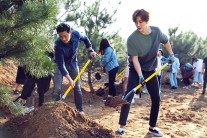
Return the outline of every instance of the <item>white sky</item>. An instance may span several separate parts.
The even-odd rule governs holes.
[[[156,26],[158,26],[167,36],[168,30],[168,28],[173,27],[175,27],[179,25],[179,30],[182,31],[192,31],[203,38],[207,38],[207,7],[205,3],[203,3],[207,0],[122,0],[122,2],[118,10],[116,15],[117,21],[113,27],[114,28],[119,28],[120,30],[120,35],[124,38],[126,38],[136,29],[134,24],[132,20],[132,16],[133,12],[137,9],[145,9],[150,12],[150,16],[149,25]],[[114,2],[118,0],[110,0]]]
[[[162,31],[164,33],[168,36],[168,29],[174,27],[179,26],[179,30],[177,31],[192,31],[196,33],[199,37],[206,38],[207,36],[207,7],[205,3],[206,0],[121,0],[121,6],[120,4],[117,12],[115,16],[117,20],[112,26],[108,28],[109,31],[118,30],[119,30],[121,36],[125,39],[136,29],[134,24],[132,20],[132,16],[133,12],[137,9],[144,9],[148,11],[149,11],[150,15],[149,25],[156,26],[158,26]],[[118,4],[119,0],[102,0],[101,6],[106,7],[107,7],[109,11],[113,10]],[[91,2],[95,2],[95,0],[85,0],[81,0],[82,4],[85,1],[86,5],[90,5]]]

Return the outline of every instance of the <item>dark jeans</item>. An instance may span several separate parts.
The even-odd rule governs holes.
[[[189,86],[190,84],[189,78],[183,78],[183,83],[184,81],[185,86]]]
[[[48,91],[50,86],[51,76],[50,74],[49,76],[41,78],[38,79],[31,76],[29,76],[26,80],[24,85],[23,88],[20,98],[27,100],[27,97],[28,99],[31,95],[35,86],[36,83],[37,85],[37,89],[39,96],[39,106],[42,106],[44,102],[44,93]]]
[[[54,87],[52,95],[53,99],[56,101],[60,100],[62,95],[62,85],[63,77],[59,69],[56,69],[55,73],[54,74]],[[81,84],[80,77],[75,84],[74,89],[73,87],[74,93],[74,98],[76,109],[79,111],[83,111],[82,102],[82,97]],[[71,78],[74,80],[78,74],[79,72],[79,67],[76,67],[76,69],[67,69]]]
[[[118,71],[118,67],[117,67],[113,69],[108,72],[109,82],[109,95],[116,96],[116,92],[115,81],[116,75]]]
[[[161,86],[161,75],[157,75],[159,87]]]
[[[157,120],[159,111],[160,104],[160,100],[159,89],[157,77],[156,76],[154,77],[146,83],[146,85],[148,92],[149,92],[152,104],[151,105],[150,118],[149,125],[153,127],[157,126],[156,125]],[[132,67],[129,72],[129,77],[128,81],[127,90],[125,94],[125,95],[130,91],[137,86],[139,82],[139,78],[137,73]],[[130,108],[130,104],[125,104],[126,105],[122,105],[121,110],[119,121],[119,124],[122,125],[126,125],[126,120],[127,122],[128,115]],[[142,71],[144,78],[146,78],[150,76],[150,75],[154,73],[154,71],[146,72],[147,71]],[[132,95],[129,99],[129,101],[127,102],[131,103],[132,99],[134,95]]]
[[[204,78],[203,85],[203,90],[206,90],[207,78],[207,71],[205,71],[203,78]]]

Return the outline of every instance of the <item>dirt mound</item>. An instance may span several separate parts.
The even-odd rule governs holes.
[[[121,106],[123,104],[130,104],[126,102],[128,101],[122,99],[122,97],[120,96],[115,96],[113,97],[108,97],[105,102],[105,104],[104,102],[105,106],[114,107]]]
[[[0,83],[5,84],[6,84],[11,87],[12,86],[14,85],[15,81],[16,74],[17,70],[17,67],[15,63],[11,60],[6,60],[4,64],[2,64],[4,65],[0,64],[0,72],[1,70],[0,77]]]
[[[19,118],[12,121],[18,125],[17,129],[22,129],[17,131],[22,132],[22,137],[39,138],[112,138],[116,137],[113,131],[105,128],[94,121],[93,121],[86,116],[81,114],[77,112],[65,103],[63,102],[58,102],[54,103],[48,103],[43,106],[33,113],[21,119]]]

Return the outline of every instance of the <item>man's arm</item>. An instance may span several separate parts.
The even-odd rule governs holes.
[[[93,50],[92,45],[88,37],[85,35],[81,33],[77,32],[74,33],[79,33],[79,39],[84,42],[85,45],[88,50],[89,54],[90,52],[90,57],[94,58],[96,56],[96,52]]]
[[[169,41],[165,44],[164,45],[164,46],[169,55],[173,54],[173,52],[170,44]]]
[[[132,56],[132,58],[131,56],[134,67],[136,71],[139,76],[143,76],[142,73],[140,64],[138,60],[138,56]]]

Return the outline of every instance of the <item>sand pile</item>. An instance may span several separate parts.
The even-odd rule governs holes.
[[[43,106],[37,111],[26,116],[25,116],[21,119],[19,118],[12,121],[18,125],[19,133],[21,130],[22,136],[20,137],[39,138],[112,138],[116,137],[113,131],[108,129],[104,128],[100,125],[84,115],[80,114],[63,102],[58,102],[54,103],[48,103]]]

